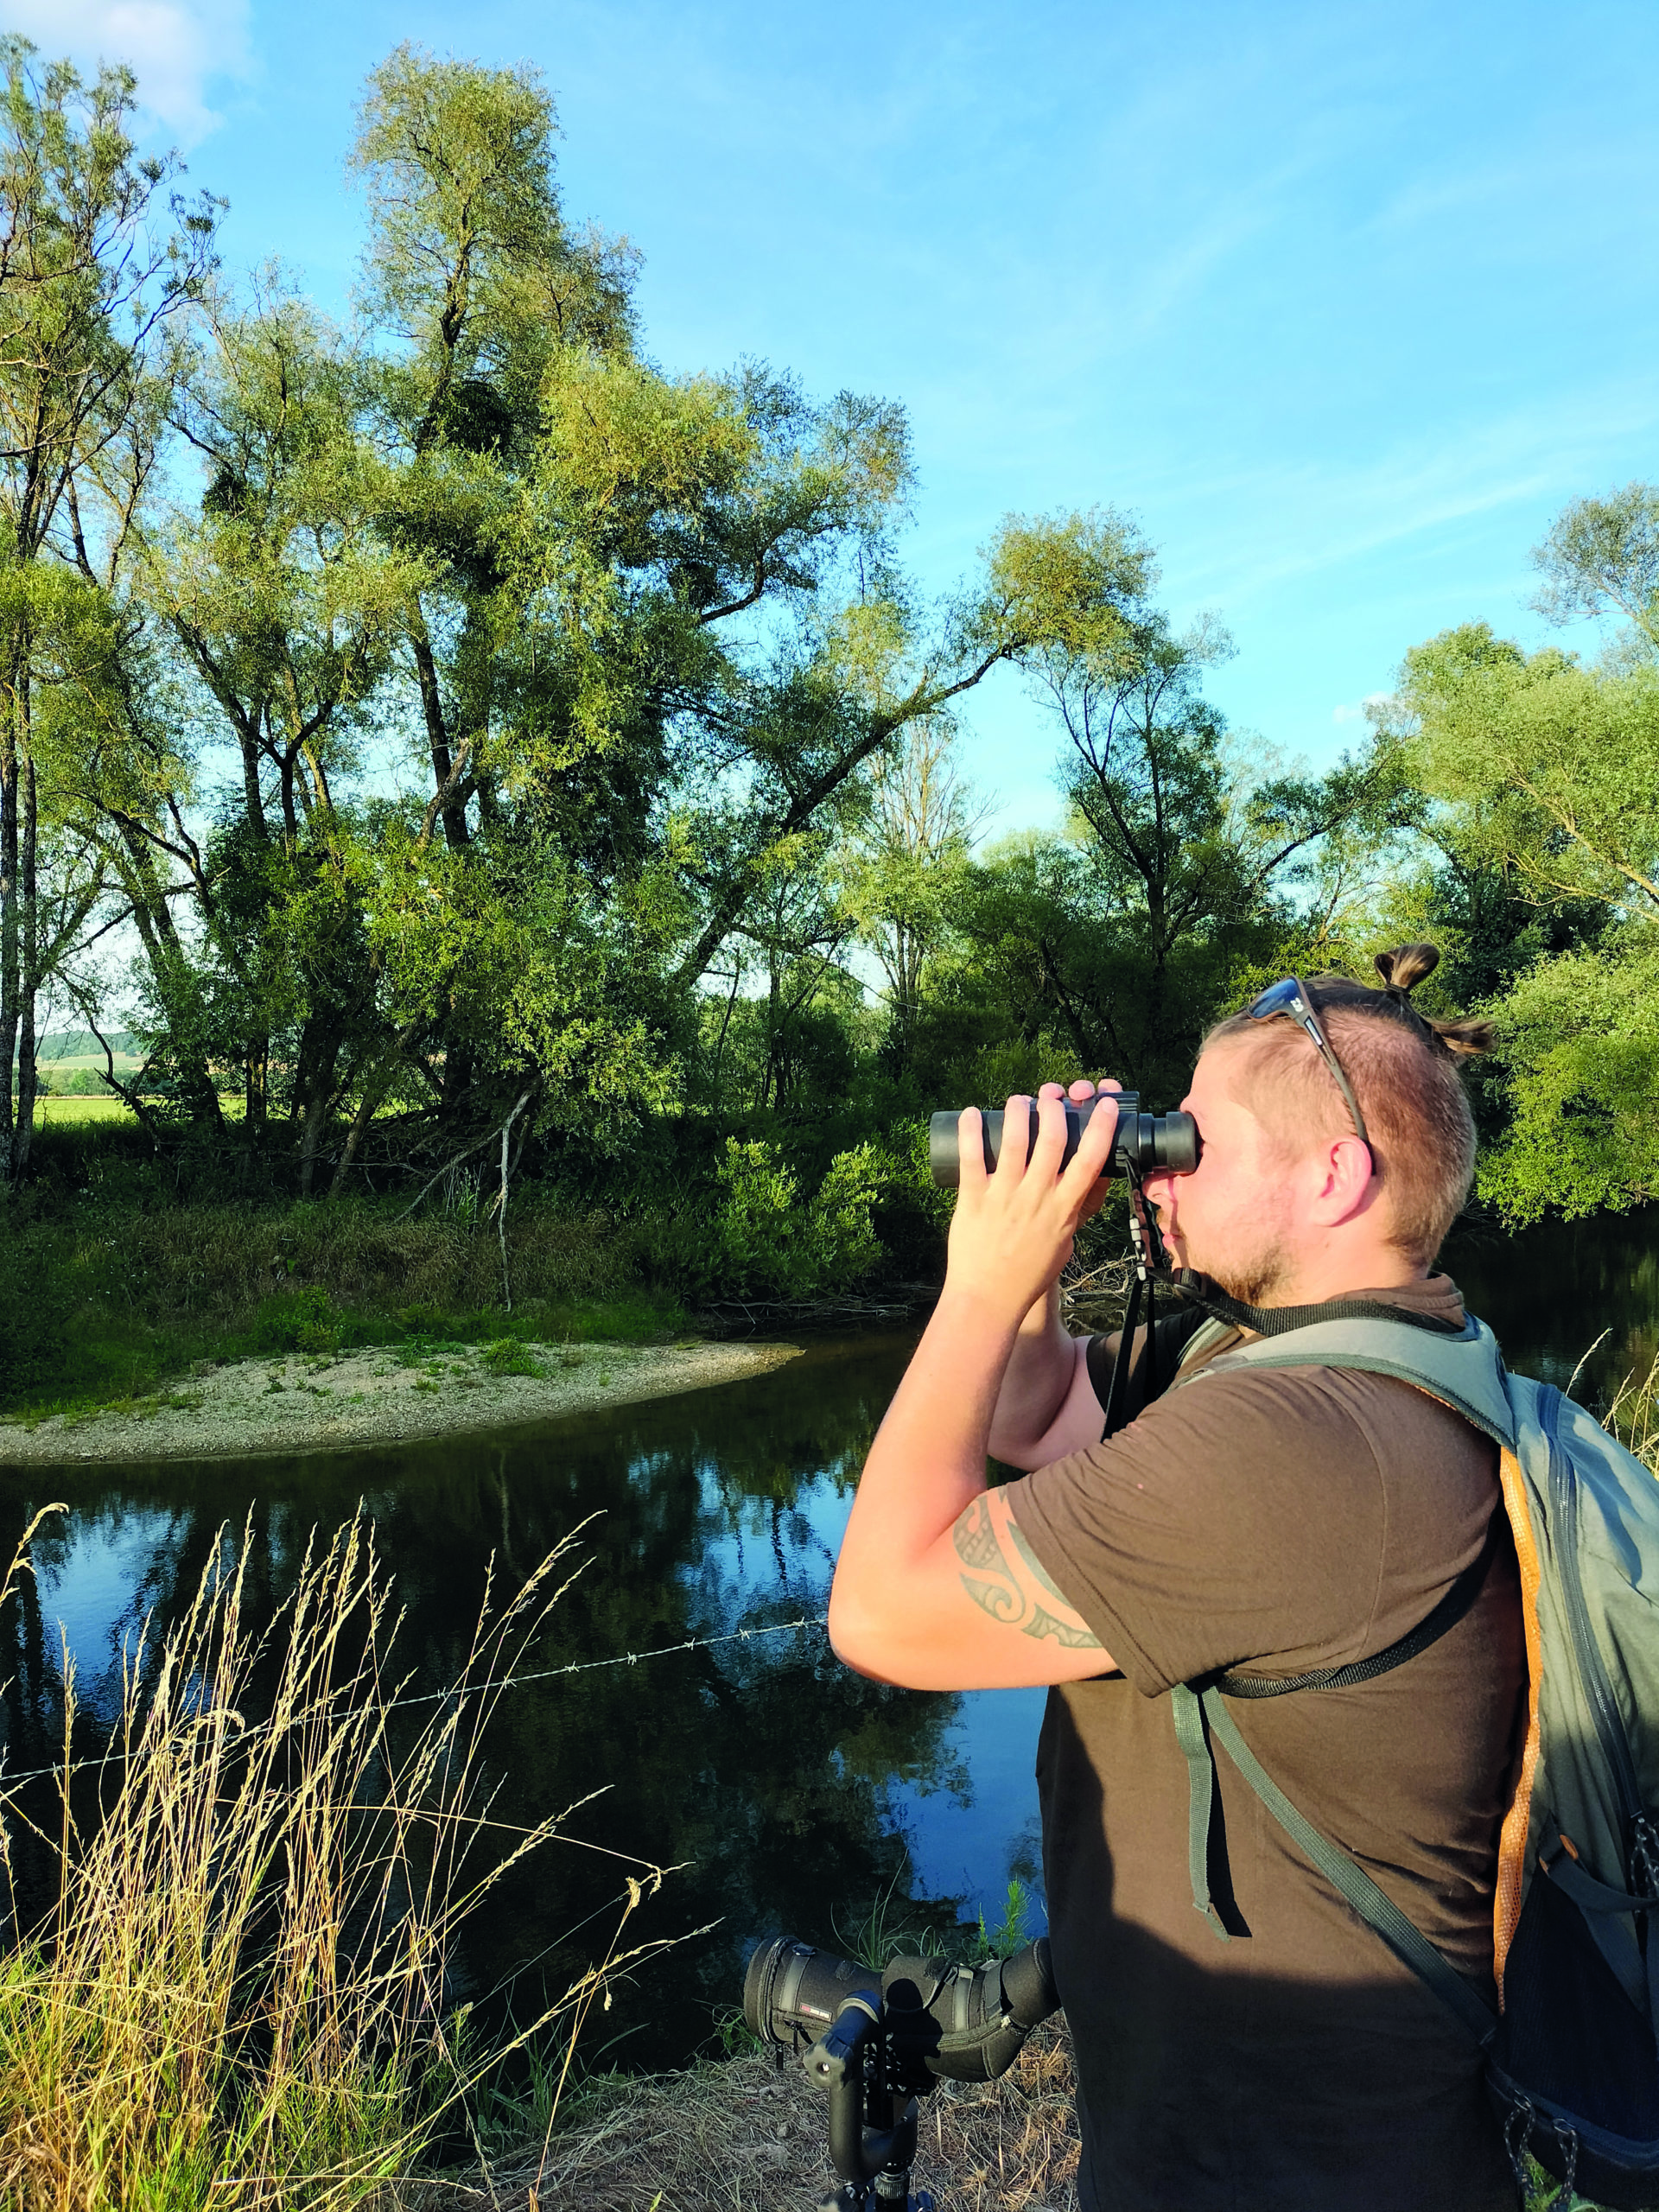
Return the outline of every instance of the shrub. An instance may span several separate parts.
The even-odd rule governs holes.
[[[709,1217],[690,1228],[682,1219],[664,1255],[669,1271],[690,1294],[706,1297],[812,1296],[827,1288],[848,1286],[867,1274],[881,1255],[871,1214],[883,1185],[883,1169],[874,1147],[868,1142],[835,1156],[815,1197],[803,1206],[796,1179],[772,1143],[730,1138],[715,1178],[717,1200]]]
[[[264,1352],[292,1351],[321,1355],[336,1350],[340,1339],[340,1320],[326,1290],[317,1284],[276,1294],[264,1300],[256,1314],[252,1332],[255,1350]]]
[[[480,1362],[490,1373],[499,1376],[540,1376],[543,1370],[521,1342],[511,1338],[504,1338],[486,1344],[479,1353]]]

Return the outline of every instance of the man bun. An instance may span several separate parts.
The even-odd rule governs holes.
[[[1430,943],[1416,942],[1376,954],[1374,964],[1382,978],[1384,992],[1425,1027],[1444,1049],[1458,1056],[1476,1057],[1491,1050],[1495,1038],[1495,1026],[1489,1020],[1476,1019],[1438,1020],[1408,1001],[1410,990],[1440,965],[1440,949]]]

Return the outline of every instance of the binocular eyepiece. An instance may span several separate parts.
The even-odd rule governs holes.
[[[1178,1109],[1160,1116],[1141,1112],[1138,1092],[1102,1095],[1081,1104],[1065,1101],[1066,1139],[1061,1166],[1070,1162],[1093,1115],[1099,1109],[1116,1109],[1116,1130],[1102,1179],[1133,1171],[1141,1175],[1156,1170],[1175,1174],[1191,1174],[1198,1166],[1203,1145],[1193,1116]],[[960,1174],[958,1109],[934,1113],[930,1122],[930,1164],[934,1181],[942,1187],[957,1188]],[[1004,1141],[1005,1110],[981,1109],[986,1172],[994,1171]],[[1027,1158],[1034,1147],[1039,1127],[1037,1103],[1032,1101]]]

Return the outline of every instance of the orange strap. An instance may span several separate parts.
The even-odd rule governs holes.
[[[1541,1572],[1523,1480],[1516,1454],[1504,1448],[1499,1455],[1503,1501],[1514,1537],[1519,1568],[1529,1680],[1527,1732],[1516,1789],[1502,1824],[1494,1904],[1494,1960],[1500,2007],[1503,2004],[1504,1967],[1520,1915],[1528,1849],[1533,1790],[1541,1746],[1539,1709],[1542,1666],[1541,1637],[1537,1605]]]

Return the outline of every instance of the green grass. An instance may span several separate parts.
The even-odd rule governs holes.
[[[136,1120],[136,1116],[124,1100],[111,1094],[60,1095],[44,1094],[37,1096],[35,1106],[36,1127],[48,1128],[63,1124],[104,1121]]]
[[[501,1375],[534,1371],[526,1345],[671,1340],[683,1332],[687,1318],[676,1300],[641,1281],[638,1235],[601,1217],[528,1203],[515,1211],[507,1239],[513,1308],[503,1303],[500,1249],[494,1230],[428,1215],[400,1221],[392,1207],[355,1199],[327,1205],[143,1204],[79,1199],[29,1218],[25,1208],[0,1209],[0,1413],[32,1419],[116,1405],[153,1406],[160,1393],[186,1388],[199,1367],[263,1354],[322,1356],[378,1345],[409,1364],[481,1347],[484,1368]]]

